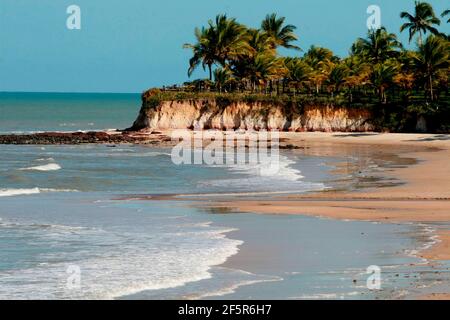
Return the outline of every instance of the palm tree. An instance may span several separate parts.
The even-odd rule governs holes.
[[[396,86],[402,89],[401,93],[403,94],[405,105],[408,105],[410,96],[417,80],[417,75],[415,71],[414,59],[415,51],[403,50],[397,60],[400,65],[399,71],[397,75],[393,79]]]
[[[397,57],[399,53],[398,49],[402,48],[401,43],[397,39],[396,35],[388,32],[384,27],[374,30],[369,30],[367,38],[360,38],[353,44],[352,49],[352,54],[360,55],[370,60],[371,62],[376,63],[384,62],[389,59]]]
[[[226,15],[217,15],[214,24],[210,19],[209,26],[215,31],[217,40],[217,60],[223,67],[229,61],[237,58],[244,53],[252,50],[248,43],[249,37],[246,27],[238,22],[233,18],[229,19]]]
[[[420,46],[422,43],[422,34],[429,32],[436,35],[440,32],[432,25],[440,25],[440,20],[436,16],[432,6],[426,2],[415,1],[415,11],[413,15],[407,12],[403,12],[399,15],[402,19],[406,19],[408,22],[404,23],[400,28],[400,32],[402,32],[406,29],[409,29],[409,41],[410,43],[417,32],[419,36],[418,39]]]
[[[272,46],[271,42],[267,34],[256,29],[247,29],[247,42],[250,50],[244,50],[234,59],[230,62],[228,67],[236,78],[240,80],[243,85],[248,87],[251,86],[251,89],[254,90],[254,81],[255,73],[255,61],[257,56],[262,55],[276,57],[276,50]]]
[[[197,44],[186,44],[182,47],[192,49],[193,53],[193,57],[189,60],[189,64],[188,75],[190,77],[196,68],[201,64],[204,70],[208,67],[209,75],[209,79],[212,80],[212,66],[216,61],[217,57],[216,52],[216,47],[217,45],[213,29],[209,28],[207,29],[203,27],[202,29],[196,28],[195,31],[195,36],[197,40]]]
[[[444,11],[441,15],[443,17],[448,16],[446,15],[450,15],[450,9],[448,9]],[[450,17],[447,21],[447,23],[450,23]]]
[[[333,67],[335,62],[338,60],[331,50],[321,47],[311,46],[304,56],[304,60],[313,70],[310,76],[312,84],[314,84],[316,93],[318,94],[323,83],[328,77]]]
[[[311,75],[312,69],[303,59],[297,58],[284,58],[284,62],[286,69],[286,75],[285,79],[287,80],[289,84],[293,86],[295,90],[294,93],[295,93],[302,87],[309,84],[310,77]]]
[[[388,60],[388,61],[381,63],[376,64],[373,69],[370,79],[372,84],[378,92],[380,100],[380,103],[386,104],[387,100],[386,89],[394,83],[394,78],[399,70],[399,66],[396,62],[392,60]]]
[[[286,73],[286,68],[283,62],[283,58],[278,58],[266,53],[260,53],[254,57],[254,59],[251,64],[247,65],[246,77],[250,82],[252,86],[252,91],[254,91],[257,87],[261,88],[265,88],[270,81],[278,80],[284,77]]]
[[[261,28],[272,40],[272,45],[274,49],[278,46],[293,49],[299,50],[301,49],[297,46],[290,44],[298,39],[294,32],[297,28],[293,25],[288,24],[284,26],[285,17],[278,18],[274,12],[273,14],[268,14],[264,20],[262,21]]]
[[[257,29],[248,29],[247,34],[248,32],[248,43],[252,49],[249,53],[255,55],[259,53],[264,53],[262,52],[270,53],[275,56],[276,54],[276,48],[273,47],[273,41],[269,36],[267,33]]]
[[[311,48],[305,53],[304,57],[307,62],[312,66],[316,66],[322,62],[327,61],[329,61],[336,62],[338,58],[336,57],[330,49],[314,46],[309,47]]]
[[[450,46],[448,41],[439,37],[431,35],[426,40],[419,48],[417,53],[414,57],[414,61],[418,72],[426,79],[430,100],[434,101],[434,85],[433,87],[434,80],[438,78],[440,73],[443,72],[448,73],[448,69],[450,66],[449,53],[450,55],[449,48]]]
[[[353,101],[353,94],[354,90],[360,87],[367,85],[369,82],[369,77],[371,73],[371,67],[369,63],[364,59],[360,56],[356,55],[351,55],[343,60],[342,64],[343,63],[348,71],[344,79],[344,84],[349,90],[349,102],[352,103]]]
[[[343,63],[346,67],[348,71],[345,81],[346,86],[352,88],[360,86],[366,85],[371,71],[370,65],[363,59],[359,56],[355,55],[351,55],[343,60]]]
[[[345,80],[348,74],[349,74],[349,70],[347,68],[345,64],[340,63],[335,65],[334,65],[330,73],[328,78],[325,82],[325,84],[330,92],[332,97],[333,97],[335,91],[339,91],[344,84],[345,84]]]
[[[226,15],[217,15],[215,21],[209,20],[207,28],[195,29],[195,35],[197,40],[197,44],[185,44],[184,47],[193,50],[193,56],[190,60],[188,73],[189,77],[197,67],[202,64],[204,70],[208,66],[209,74],[209,79],[212,80],[212,66],[215,64],[226,65],[228,61],[235,59],[244,52],[251,49],[248,43],[248,36],[246,27],[236,22],[236,19],[228,19]]]
[[[233,80],[231,72],[229,70],[222,68],[218,68],[214,70],[214,79],[216,88],[221,92],[226,86],[230,85]]]

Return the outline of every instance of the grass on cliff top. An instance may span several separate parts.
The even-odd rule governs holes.
[[[357,108],[369,107],[372,104],[368,101],[355,102],[350,104],[348,98],[342,95],[338,95],[333,97],[327,94],[321,95],[315,95],[305,94],[291,95],[285,94],[275,95],[256,93],[229,93],[207,92],[194,92],[172,91],[165,91],[153,90],[142,93],[142,98],[144,106],[148,108],[155,108],[163,102],[168,101],[179,101],[177,102],[200,100],[214,100],[220,106],[225,107],[233,103],[262,103],[270,105],[293,106],[291,105],[306,106],[310,105],[319,106],[343,106]]]

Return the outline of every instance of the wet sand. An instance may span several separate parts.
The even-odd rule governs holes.
[[[272,214],[310,215],[335,219],[385,222],[386,223],[408,222],[425,223],[439,223],[443,225],[436,234],[436,245],[420,253],[421,257],[435,261],[450,259],[450,135],[402,134],[356,134],[334,133],[285,133],[281,135],[288,143],[298,146],[307,147],[311,150],[316,149],[318,154],[324,151],[322,145],[332,145],[336,150],[340,147],[358,147],[362,145],[372,147],[376,150],[394,153],[402,149],[402,155],[418,159],[417,165],[394,167],[387,170],[382,170],[382,174],[402,182],[397,185],[371,188],[352,191],[342,191],[320,192],[301,195],[294,195],[276,198],[269,201],[251,200],[223,202],[217,205],[229,206],[243,212],[252,212]],[[422,298],[450,298],[447,294],[435,294]]]
[[[429,260],[450,260],[450,230],[442,230],[437,232],[437,238],[441,241],[429,249],[421,253],[421,257],[422,257]]]
[[[214,208],[225,208],[238,212],[291,215],[305,215],[342,220],[371,221],[387,223],[424,223],[439,227],[433,236],[436,244],[417,254],[433,263],[450,260],[450,135],[436,134],[333,133],[280,133],[281,147],[292,146],[305,154],[329,157],[338,156],[343,158],[355,156],[362,159],[361,154],[367,153],[367,157],[379,158],[380,162],[393,164],[379,167],[372,177],[379,177],[380,181],[355,184],[351,188],[346,181],[341,188],[338,180],[332,190],[311,193],[279,196],[272,195],[269,199],[251,199],[247,200],[234,197],[227,199],[217,199],[205,205]],[[332,173],[345,176],[366,167],[363,159],[357,165],[346,163],[335,165]],[[418,297],[422,299],[449,299],[448,284],[443,292],[434,292]],[[165,133],[168,137],[171,133]]]
[[[425,296],[420,297],[421,300],[450,300],[450,294],[433,293]]]

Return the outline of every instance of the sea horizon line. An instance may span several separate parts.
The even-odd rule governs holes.
[[[1,91],[0,89],[0,94],[138,94],[142,94],[142,92],[116,92],[86,91]]]

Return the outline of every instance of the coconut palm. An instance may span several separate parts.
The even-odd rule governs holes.
[[[347,75],[345,79],[345,85],[350,88],[353,88],[366,85],[371,72],[370,64],[363,59],[359,56],[355,55],[351,55],[343,60],[343,63],[346,67],[348,71]]]
[[[284,58],[284,62],[286,69],[286,75],[285,80],[295,89],[295,93],[302,87],[309,84],[310,77],[311,75],[312,69],[303,59],[297,58]]]
[[[387,61],[374,65],[370,79],[371,83],[377,91],[379,95],[380,103],[386,104],[387,100],[386,89],[391,86],[394,82],[394,77],[398,74],[399,66],[397,62],[393,60],[387,60]]]
[[[334,96],[334,92],[339,91],[341,88],[345,83],[346,78],[349,73],[349,71],[344,63],[339,63],[339,64],[335,64],[331,70],[328,78],[325,82],[325,84],[331,94],[332,98]]]
[[[243,25],[239,23],[233,18],[229,18],[225,15],[217,15],[214,23],[211,19],[209,22],[209,27],[215,31],[217,42],[216,48],[217,60],[223,67],[229,61],[237,58],[244,53],[252,50],[248,42],[249,38],[247,28]]]
[[[256,29],[248,29],[247,34],[248,32],[248,44],[253,49],[245,54],[251,54],[255,55],[264,52],[269,54],[276,55],[276,48],[273,47],[273,43],[272,39],[268,35],[268,34],[260,30]]]
[[[397,57],[400,54],[398,49],[403,48],[401,44],[397,39],[396,35],[387,31],[384,27],[374,30],[369,30],[367,38],[360,38],[356,41],[352,47],[352,53],[363,57],[368,59],[373,63],[379,63],[384,62],[389,59]]]
[[[228,19],[226,15],[217,15],[215,21],[209,20],[207,28],[203,27],[202,29],[196,28],[195,33],[197,43],[193,44],[185,44],[184,47],[193,50],[193,56],[190,60],[188,73],[189,77],[197,67],[201,64],[204,69],[208,68],[209,74],[209,79],[212,80],[212,66],[215,64],[225,66],[227,61],[235,59],[244,52],[251,49],[248,43],[248,37],[246,27],[236,22],[236,19]]]
[[[435,100],[434,89],[434,82],[440,75],[443,72],[448,74],[448,70],[450,66],[449,54],[450,54],[449,49],[450,45],[448,41],[442,38],[432,35],[431,34],[419,48],[417,53],[414,57],[415,66],[418,72],[426,79],[427,87],[431,101]]]
[[[319,68],[321,63],[322,64],[325,62],[335,62],[339,59],[333,54],[333,52],[327,48],[317,47],[313,45],[309,49],[304,56],[306,62],[314,68]]]
[[[371,67],[369,63],[364,59],[360,56],[356,55],[352,55],[342,60],[342,62],[347,70],[343,85],[348,89],[348,93],[349,103],[353,102],[353,92],[357,89],[361,87],[366,86],[369,82],[369,77],[371,73]]]
[[[413,15],[407,12],[403,12],[399,15],[402,19],[406,19],[408,21],[401,26],[400,31],[402,32],[407,29],[409,30],[409,42],[411,42],[414,36],[418,33],[418,41],[420,46],[422,43],[422,35],[428,32],[435,34],[439,34],[439,31],[432,25],[440,25],[440,20],[436,16],[432,6],[426,2],[415,1],[415,11]]]
[[[287,48],[301,50],[298,46],[291,44],[298,39],[294,32],[297,28],[293,25],[284,25],[285,17],[278,18],[276,14],[274,13],[266,16],[261,25],[261,30],[265,32],[269,36],[272,41],[273,49],[279,46]]]
[[[441,15],[443,17],[448,16],[446,15],[450,15],[450,9],[448,9],[444,11]],[[450,17],[447,21],[447,23],[450,23]]]
[[[315,88],[316,93],[318,94],[323,83],[328,77],[333,67],[335,62],[337,62],[338,58],[334,56],[333,52],[331,50],[321,47],[311,46],[304,56],[304,60],[313,70],[310,75],[310,79]]]
[[[225,88],[230,85],[233,81],[232,73],[228,70],[223,68],[218,68],[214,70],[214,77],[215,85],[216,89],[220,92]]]
[[[251,89],[255,90],[255,85],[258,81],[259,70],[268,63],[264,63],[276,59],[277,55],[276,49],[273,45],[273,41],[266,32],[256,29],[248,29],[246,38],[249,48],[248,50],[243,50],[238,57],[230,62],[229,68],[237,79],[241,79],[244,84],[251,85]]]
[[[417,80],[415,67],[414,63],[414,59],[415,51],[403,50],[397,60],[400,65],[399,71],[395,77],[393,78],[395,85],[403,90],[403,96],[406,100],[404,101],[408,102],[409,97],[415,84]]]
[[[192,49],[193,53],[193,57],[189,60],[189,64],[188,75],[190,77],[197,67],[201,64],[204,70],[208,67],[209,75],[209,79],[212,80],[212,66],[216,61],[217,57],[216,52],[216,45],[217,45],[213,30],[211,28],[207,28],[207,29],[203,27],[202,29],[196,28],[195,31],[195,36],[197,40],[197,44],[185,44],[184,48]]]
[[[284,77],[286,73],[286,68],[281,58],[277,58],[269,54],[264,53],[260,53],[254,57],[254,59],[251,64],[247,65],[246,77],[250,82],[252,86],[252,91],[254,91],[257,87],[262,88],[267,86],[270,81],[278,80]]]

